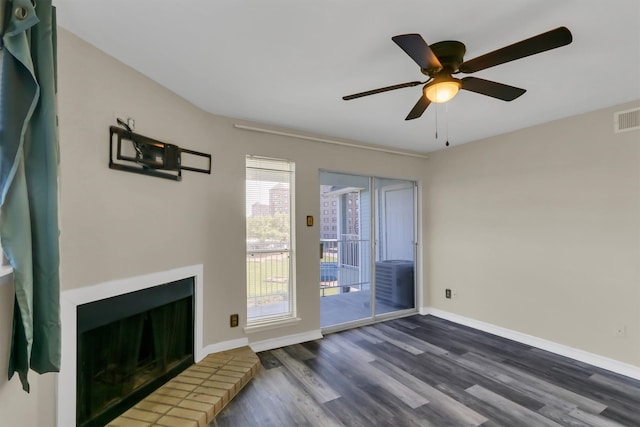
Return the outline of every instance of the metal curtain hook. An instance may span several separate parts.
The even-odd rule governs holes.
[[[28,14],[28,10],[27,8],[23,6],[18,6],[20,7],[16,7],[14,11],[14,16],[19,20],[23,20],[27,18]]]

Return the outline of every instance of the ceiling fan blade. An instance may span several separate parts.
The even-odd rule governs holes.
[[[434,53],[424,40],[419,34],[405,34],[392,37],[392,40],[401,48],[424,70],[431,70],[438,71],[442,69],[442,65]]]
[[[394,90],[403,88],[416,86],[425,83],[418,81],[414,81],[390,86],[371,90],[350,95],[344,96],[341,98],[344,100],[350,100],[362,97]]]
[[[527,90],[519,88],[496,82],[473,77],[466,77],[461,80],[461,88],[466,90],[485,95],[506,101],[511,101],[524,94]]]
[[[418,118],[422,115],[431,102],[423,94],[414,106],[405,119],[406,120],[410,120]]]
[[[460,65],[459,70],[464,73],[472,73],[501,64],[570,44],[572,41],[572,33],[565,27],[560,27],[555,29],[521,41],[467,61]]]

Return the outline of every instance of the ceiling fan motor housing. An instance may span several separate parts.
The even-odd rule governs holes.
[[[463,58],[466,51],[466,46],[462,43],[458,41],[442,41],[429,46],[442,65],[443,69],[421,69],[422,73],[430,77],[434,78],[439,74],[450,74],[459,72],[459,67],[463,62]]]

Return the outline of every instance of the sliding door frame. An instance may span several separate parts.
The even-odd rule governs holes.
[[[387,320],[413,315],[421,311],[423,289],[419,285],[422,281],[421,244],[420,233],[421,203],[420,205],[421,181],[404,178],[391,178],[346,172],[341,172],[321,169],[319,173],[334,173],[344,175],[351,175],[362,178],[367,178],[369,182],[369,203],[371,207],[368,217],[369,225],[369,247],[370,303],[370,312],[369,317],[329,326],[321,327],[322,333],[329,333],[354,328]],[[376,259],[378,256],[380,223],[383,214],[380,210],[381,197],[376,184],[376,180],[391,180],[404,181],[397,184],[401,186],[413,186],[413,266],[414,272],[413,283],[414,307],[407,309],[401,309],[384,313],[376,314],[376,306],[375,285],[376,281],[375,272]]]

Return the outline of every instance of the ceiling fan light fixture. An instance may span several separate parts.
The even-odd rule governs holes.
[[[424,86],[424,94],[429,101],[436,103],[444,103],[454,98],[461,87],[460,80],[449,77],[450,78],[437,79]]]

